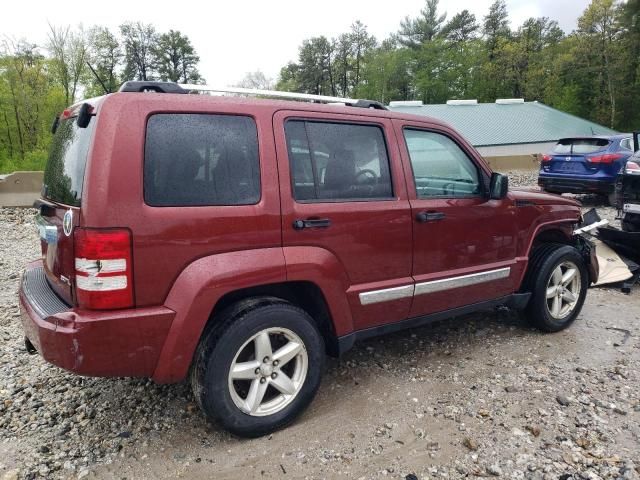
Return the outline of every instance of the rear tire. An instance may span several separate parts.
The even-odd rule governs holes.
[[[312,401],[320,384],[325,358],[324,341],[313,320],[305,311],[277,298],[262,297],[242,301],[226,309],[215,320],[217,325],[204,336],[197,350],[192,370],[191,379],[194,397],[208,418],[218,421],[229,432],[242,437],[258,437],[282,428],[292,422]]]
[[[560,244],[543,244],[535,249],[531,255],[527,272],[523,286],[524,290],[533,293],[525,310],[525,315],[529,322],[541,330],[547,332],[556,332],[564,329],[573,323],[580,312],[584,302],[589,282],[589,275],[582,256],[574,247]]]

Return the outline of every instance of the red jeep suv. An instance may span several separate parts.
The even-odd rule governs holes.
[[[506,177],[492,172],[474,148],[452,128],[434,119],[390,112],[375,102],[272,92],[268,95],[314,100],[305,102],[190,93],[197,87],[158,82],[126,82],[119,92],[73,105],[57,118],[37,218],[43,258],[26,266],[19,294],[27,348],[51,363],[81,375],[150,377],[158,383],[179,382],[190,376],[195,398],[205,413],[235,434],[256,437],[287,425],[312,401],[321,380],[325,355],[340,355],[361,339],[501,304],[525,311],[532,323],[547,332],[559,331],[572,323],[581,310],[589,283],[597,274],[589,246],[572,234],[581,212],[576,201],[534,191],[508,191]]]

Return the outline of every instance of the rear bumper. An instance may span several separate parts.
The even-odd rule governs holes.
[[[572,177],[548,176],[539,175],[538,180],[538,185],[547,191],[565,193],[595,193],[608,194],[613,192],[615,188],[615,182],[611,180],[578,178]]]
[[[175,313],[166,307],[157,307],[111,311],[82,311],[67,305],[57,297],[46,280],[41,262],[34,262],[28,266],[23,276],[19,292],[22,325],[28,339],[46,361],[71,372],[89,376],[122,376],[149,377],[153,375],[160,353]]]

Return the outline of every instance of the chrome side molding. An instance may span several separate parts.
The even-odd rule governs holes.
[[[397,287],[378,290],[374,290],[360,293],[359,297],[361,305],[367,305],[395,300],[410,297],[469,286],[493,281],[510,277],[511,267],[506,267],[498,269],[442,279]]]

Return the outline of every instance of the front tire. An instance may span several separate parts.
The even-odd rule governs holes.
[[[280,299],[264,297],[243,301],[223,311],[216,320],[217,326],[205,335],[197,351],[192,372],[192,386],[195,398],[207,417],[217,421],[230,432],[243,437],[254,437],[261,436],[282,428],[292,422],[312,401],[320,384],[325,357],[324,342],[312,318],[304,311]]]
[[[532,253],[525,281],[525,288],[533,294],[525,311],[526,318],[536,327],[546,332],[556,332],[564,329],[573,323],[581,311],[589,284],[589,276],[584,260],[578,251],[571,246],[556,244],[546,244],[539,247]]]

